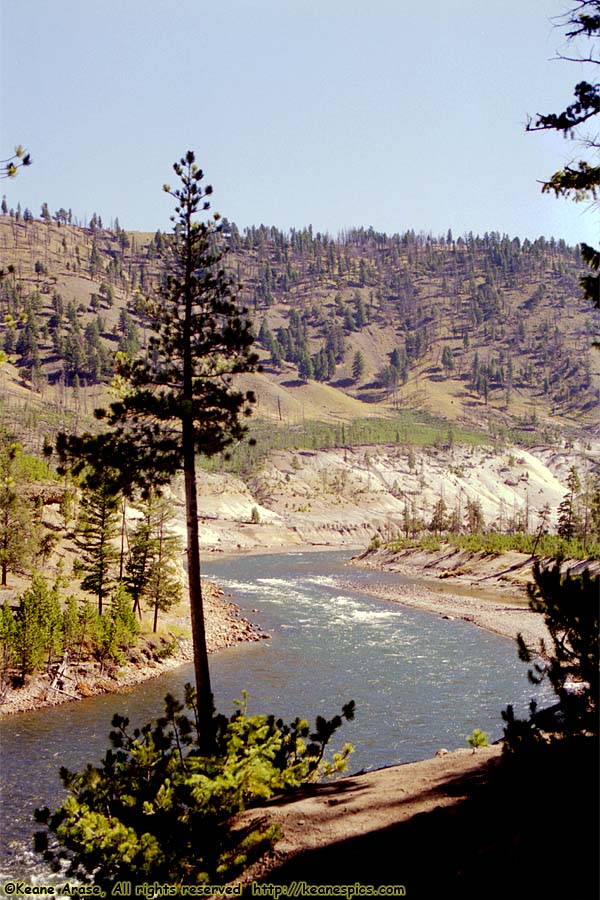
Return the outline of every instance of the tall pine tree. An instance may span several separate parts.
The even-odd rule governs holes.
[[[250,350],[254,339],[246,313],[236,303],[235,285],[223,266],[224,251],[219,216],[203,222],[194,221],[196,213],[209,210],[210,186],[202,187],[203,175],[191,150],[173,167],[179,182],[179,188],[163,187],[175,200],[174,231],[160,250],[166,274],[161,285],[144,304],[145,317],[152,332],[145,357],[121,361],[119,373],[129,384],[123,399],[112,403],[109,410],[97,410],[97,416],[108,424],[110,430],[99,436],[61,436],[58,446],[63,458],[78,457],[80,467],[83,460],[108,459],[120,472],[119,484],[130,489],[137,483],[143,489],[167,483],[176,472],[184,472],[187,532],[187,566],[200,730],[205,751],[212,747],[212,694],[206,644],[200,563],[196,474],[196,454],[214,455],[246,434],[243,416],[249,414],[254,395],[235,388],[233,376],[256,369],[259,358]]]

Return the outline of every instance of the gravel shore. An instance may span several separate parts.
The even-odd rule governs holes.
[[[541,639],[547,641],[551,638],[542,616],[530,610],[525,597],[521,595],[516,602],[509,602],[505,591],[495,593],[488,585],[484,595],[478,596],[470,589],[468,594],[430,588],[426,585],[406,584],[399,579],[398,586],[376,583],[356,585],[361,591],[377,598],[400,603],[450,619],[461,619],[504,637],[515,639],[518,633],[522,634],[527,643],[537,645]],[[417,571],[413,565],[395,560],[393,567],[381,566],[367,559],[356,558],[352,561],[355,566],[390,571],[413,578],[417,575],[424,580],[427,576],[427,571]],[[430,576],[433,585],[438,579]]]
[[[524,608],[509,606],[488,599],[482,600],[475,598],[446,593],[441,594],[422,587],[406,586],[395,588],[388,585],[380,585],[366,586],[363,584],[355,586],[358,590],[378,598],[400,603],[450,619],[461,619],[507,638],[515,638],[520,632],[528,643],[536,643],[541,639],[549,640],[549,633],[544,623],[542,616]]]

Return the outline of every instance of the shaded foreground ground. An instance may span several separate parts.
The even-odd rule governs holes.
[[[573,745],[547,748],[524,761],[502,758],[499,746],[476,751],[457,751],[441,757],[347,778],[333,784],[313,786],[301,799],[272,805],[263,811],[245,814],[242,821],[259,816],[281,823],[284,835],[270,860],[249,871],[248,880],[273,885],[294,885],[294,896],[311,896],[311,890],[299,885],[404,885],[407,898],[432,898],[482,896],[493,898],[566,897],[581,900],[598,897],[598,746],[596,740],[584,739]]]

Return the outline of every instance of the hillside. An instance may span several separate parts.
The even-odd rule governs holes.
[[[394,419],[402,409],[429,410],[445,420],[494,430],[519,428],[549,433],[579,433],[597,427],[597,390],[600,356],[589,348],[596,328],[594,311],[580,298],[578,251],[554,240],[521,241],[497,235],[434,238],[412,232],[390,236],[359,229],[335,239],[306,230],[286,234],[263,226],[240,233],[234,224],[225,223],[229,265],[242,284],[241,297],[250,309],[265,372],[250,379],[258,394],[255,419],[272,421],[283,429],[308,421],[350,422],[371,417]],[[88,420],[111,378],[113,352],[141,353],[148,337],[135,299],[159,278],[162,235],[125,232],[116,222],[109,230],[94,216],[88,227],[75,226],[69,213],[61,211],[38,221],[29,212],[0,215],[0,266],[6,273],[0,285],[0,343],[10,362],[2,366],[3,420],[17,422],[25,433],[28,415],[50,437],[68,423],[77,427]]]

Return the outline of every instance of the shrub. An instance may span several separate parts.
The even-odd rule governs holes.
[[[399,539],[388,545],[392,550],[399,551],[403,549],[416,548],[435,551],[441,548],[443,541],[459,549],[495,557],[512,550],[523,553],[531,554],[535,553],[536,557],[558,557],[562,559],[600,559],[600,544],[589,542],[585,544],[577,538],[562,538],[556,535],[545,534],[541,536],[519,532],[512,534],[507,534],[490,531],[486,533],[466,534],[446,533],[440,539],[427,535],[412,539]]]
[[[543,615],[551,638],[550,647],[542,639],[536,647],[528,645],[520,633],[517,638],[520,659],[533,665],[528,674],[531,682],[537,685],[547,679],[558,698],[559,703],[552,716],[537,713],[535,703],[531,704],[529,720],[517,720],[510,705],[502,714],[505,721],[505,749],[515,751],[546,739],[544,731],[565,735],[598,734],[599,676],[600,664],[599,595],[600,577],[585,570],[581,575],[561,574],[559,561],[552,566],[544,567],[537,561],[533,567],[534,583],[528,587],[530,609]]]
[[[96,649],[96,655],[102,662],[111,661],[120,664],[124,662],[123,651],[128,649],[134,643],[139,630],[139,625],[132,608],[131,599],[122,584],[118,584],[113,593],[109,611],[98,617],[99,628]]]
[[[54,655],[59,655],[62,651],[62,617],[58,597],[58,582],[51,589],[42,575],[34,574],[29,588],[20,595],[15,617],[15,626],[12,635],[14,659],[18,669],[20,679],[23,684],[26,676],[34,674],[43,669],[45,664],[51,662]]]
[[[477,728],[475,728],[471,735],[466,738],[467,742],[474,750],[489,746],[489,737],[487,733]]]
[[[280,835],[278,828],[261,821],[241,830],[232,830],[230,819],[237,812],[267,800],[277,793],[293,790],[309,780],[343,771],[352,748],[348,744],[328,762],[324,759],[325,747],[343,720],[353,718],[354,702],[347,704],[340,715],[328,721],[319,716],[313,733],[305,720],[296,719],[290,726],[272,716],[246,714],[246,698],[231,718],[215,716],[215,751],[208,757],[200,753],[195,690],[187,684],[184,703],[193,716],[185,715],[183,705],[167,694],[164,717],[130,733],[128,719],[115,715],[110,739],[112,746],[98,768],[90,765],[80,774],[61,769],[61,780],[70,793],[62,807],[52,814],[46,809],[36,811],[36,816],[48,829],[36,835],[36,848],[57,868],[68,862],[67,873],[109,889],[120,878],[141,882],[162,881],[170,884],[220,882],[231,878],[274,845]],[[48,846],[48,830],[55,835],[59,845]]]
[[[16,624],[14,615],[7,601],[0,607],[0,689],[2,686],[6,676],[13,662],[16,650],[15,643]]]

